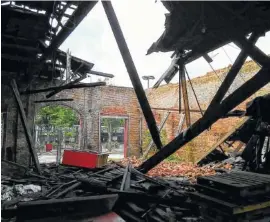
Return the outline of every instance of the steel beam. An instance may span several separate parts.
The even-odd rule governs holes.
[[[215,108],[222,100],[233,82],[244,63],[247,58],[247,54],[245,49],[243,49],[240,53],[229,71],[221,85],[218,90],[216,94],[209,105],[204,115],[211,115],[212,112],[215,112]],[[253,33],[249,39],[248,41],[252,44],[255,44],[259,37],[259,35],[254,33]]]
[[[270,70],[266,68],[262,68],[258,73],[245,83],[233,93],[223,100],[223,101],[220,105],[216,106],[215,112],[210,116],[204,116],[193,124],[163,148],[150,158],[143,163],[139,168],[140,171],[145,173],[147,172],[173,153],[193,139],[207,129],[220,118],[225,115],[231,110],[253,94],[268,83],[270,82]]]
[[[113,33],[127,70],[139,102],[152,137],[158,149],[161,149],[162,145],[159,134],[154,116],[152,112],[144,90],[142,85],[134,63],[129,50],[123,34],[119,23],[115,13],[111,1],[102,1],[103,6],[111,27]]]

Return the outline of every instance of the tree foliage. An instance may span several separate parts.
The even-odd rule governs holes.
[[[39,125],[47,125],[57,127],[71,127],[74,125],[79,124],[79,119],[75,111],[70,108],[54,105],[56,106],[48,106],[41,108],[36,118],[36,124]]]
[[[124,119],[112,118],[102,118],[101,121],[101,126],[104,126],[109,128],[113,130],[113,129],[117,129],[119,127],[123,127],[124,125]]]

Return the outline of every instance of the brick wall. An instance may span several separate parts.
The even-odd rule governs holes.
[[[103,116],[119,116],[128,117],[128,155],[134,155],[138,156],[140,152],[140,111],[137,99],[134,90],[131,88],[124,87],[106,86],[101,86],[103,87],[98,87],[92,90],[93,95],[92,100],[91,115],[93,119],[91,135],[91,147],[99,147],[99,118]]]
[[[128,117],[128,128],[129,132],[128,141],[128,155],[139,155],[140,149],[140,134],[139,130],[140,120],[140,112],[136,96],[132,88],[108,86],[103,87],[87,88],[80,89],[64,90],[49,99],[69,98],[73,98],[75,101],[46,103],[34,103],[35,100],[45,100],[47,93],[43,93],[21,96],[25,110],[27,111],[27,118],[30,129],[34,136],[34,119],[37,112],[43,107],[50,105],[59,105],[71,108],[78,113],[82,123],[81,132],[82,137],[80,143],[82,149],[87,149],[99,151],[100,149],[99,143],[100,115],[119,116],[123,116]],[[27,165],[29,161],[29,151],[24,132],[18,112],[16,102],[10,87],[5,85],[1,85],[2,97],[1,101],[2,113],[4,110],[7,114],[7,133],[4,150],[7,147],[13,147],[16,151],[16,159],[18,163]],[[30,89],[36,89],[45,88],[59,84],[59,82],[49,83],[40,81],[38,82],[32,82]],[[26,86],[20,85],[20,90],[23,91]]]
[[[215,142],[241,121],[239,118],[228,118],[226,119],[222,119],[213,124],[210,131],[206,131],[186,145],[178,152],[179,156],[185,160],[197,161]],[[146,91],[151,107],[158,108],[170,108],[179,109],[179,89],[178,84],[166,84],[168,85],[163,85],[156,89],[150,89]],[[215,73],[209,71],[206,75],[192,79],[192,83],[202,109],[206,109],[219,87],[221,83]],[[242,85],[246,81],[250,79],[259,69],[256,63],[248,60],[237,76],[226,95],[227,96]],[[164,127],[167,137],[167,141],[169,142],[175,137],[175,133],[179,122],[179,112],[172,112],[169,117]],[[245,109],[246,102],[262,94],[270,92],[270,84],[267,84],[264,88],[238,106],[237,109]],[[187,86],[190,108],[199,110],[193,93],[189,82],[187,82]],[[216,71],[220,79],[223,80],[230,67],[224,68]],[[154,110],[155,114],[160,118],[156,118],[158,125],[167,111]],[[193,123],[201,117],[201,113],[191,113],[191,119]],[[188,151],[192,147],[194,154],[192,158]],[[181,96],[181,104],[183,110],[183,99]],[[144,130],[146,129],[146,125],[144,123]],[[185,124],[183,128],[186,128]]]

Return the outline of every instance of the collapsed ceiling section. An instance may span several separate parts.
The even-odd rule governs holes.
[[[165,30],[158,40],[152,44],[147,53],[150,54],[154,52],[166,52],[173,51],[174,53],[172,57],[174,57],[170,66],[159,79],[156,83],[154,87],[158,87],[163,80],[168,84],[178,71],[176,67],[180,54],[186,65],[202,56],[209,62],[209,58],[208,53],[228,43],[237,41],[253,32],[259,33],[260,37],[270,30],[270,5],[266,2],[196,2],[170,1],[162,1],[163,4],[169,12],[166,16],[165,26]]]
[[[16,1],[12,2],[8,1],[1,1],[2,21],[1,32],[2,40],[2,80],[8,80],[12,78],[31,80],[33,76],[42,76],[46,78],[51,79],[60,77],[63,72],[66,68],[66,53],[62,51],[58,50],[59,47],[84,18],[97,2],[96,1],[86,2],[68,1],[70,2],[56,1]],[[80,75],[84,75],[91,70],[94,64],[82,60],[71,55],[71,70],[76,72]]]

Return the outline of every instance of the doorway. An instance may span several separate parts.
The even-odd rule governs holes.
[[[105,152],[109,153],[109,158],[121,159],[127,156],[128,144],[128,117],[110,116],[101,116],[100,121],[100,146],[101,152]]]

